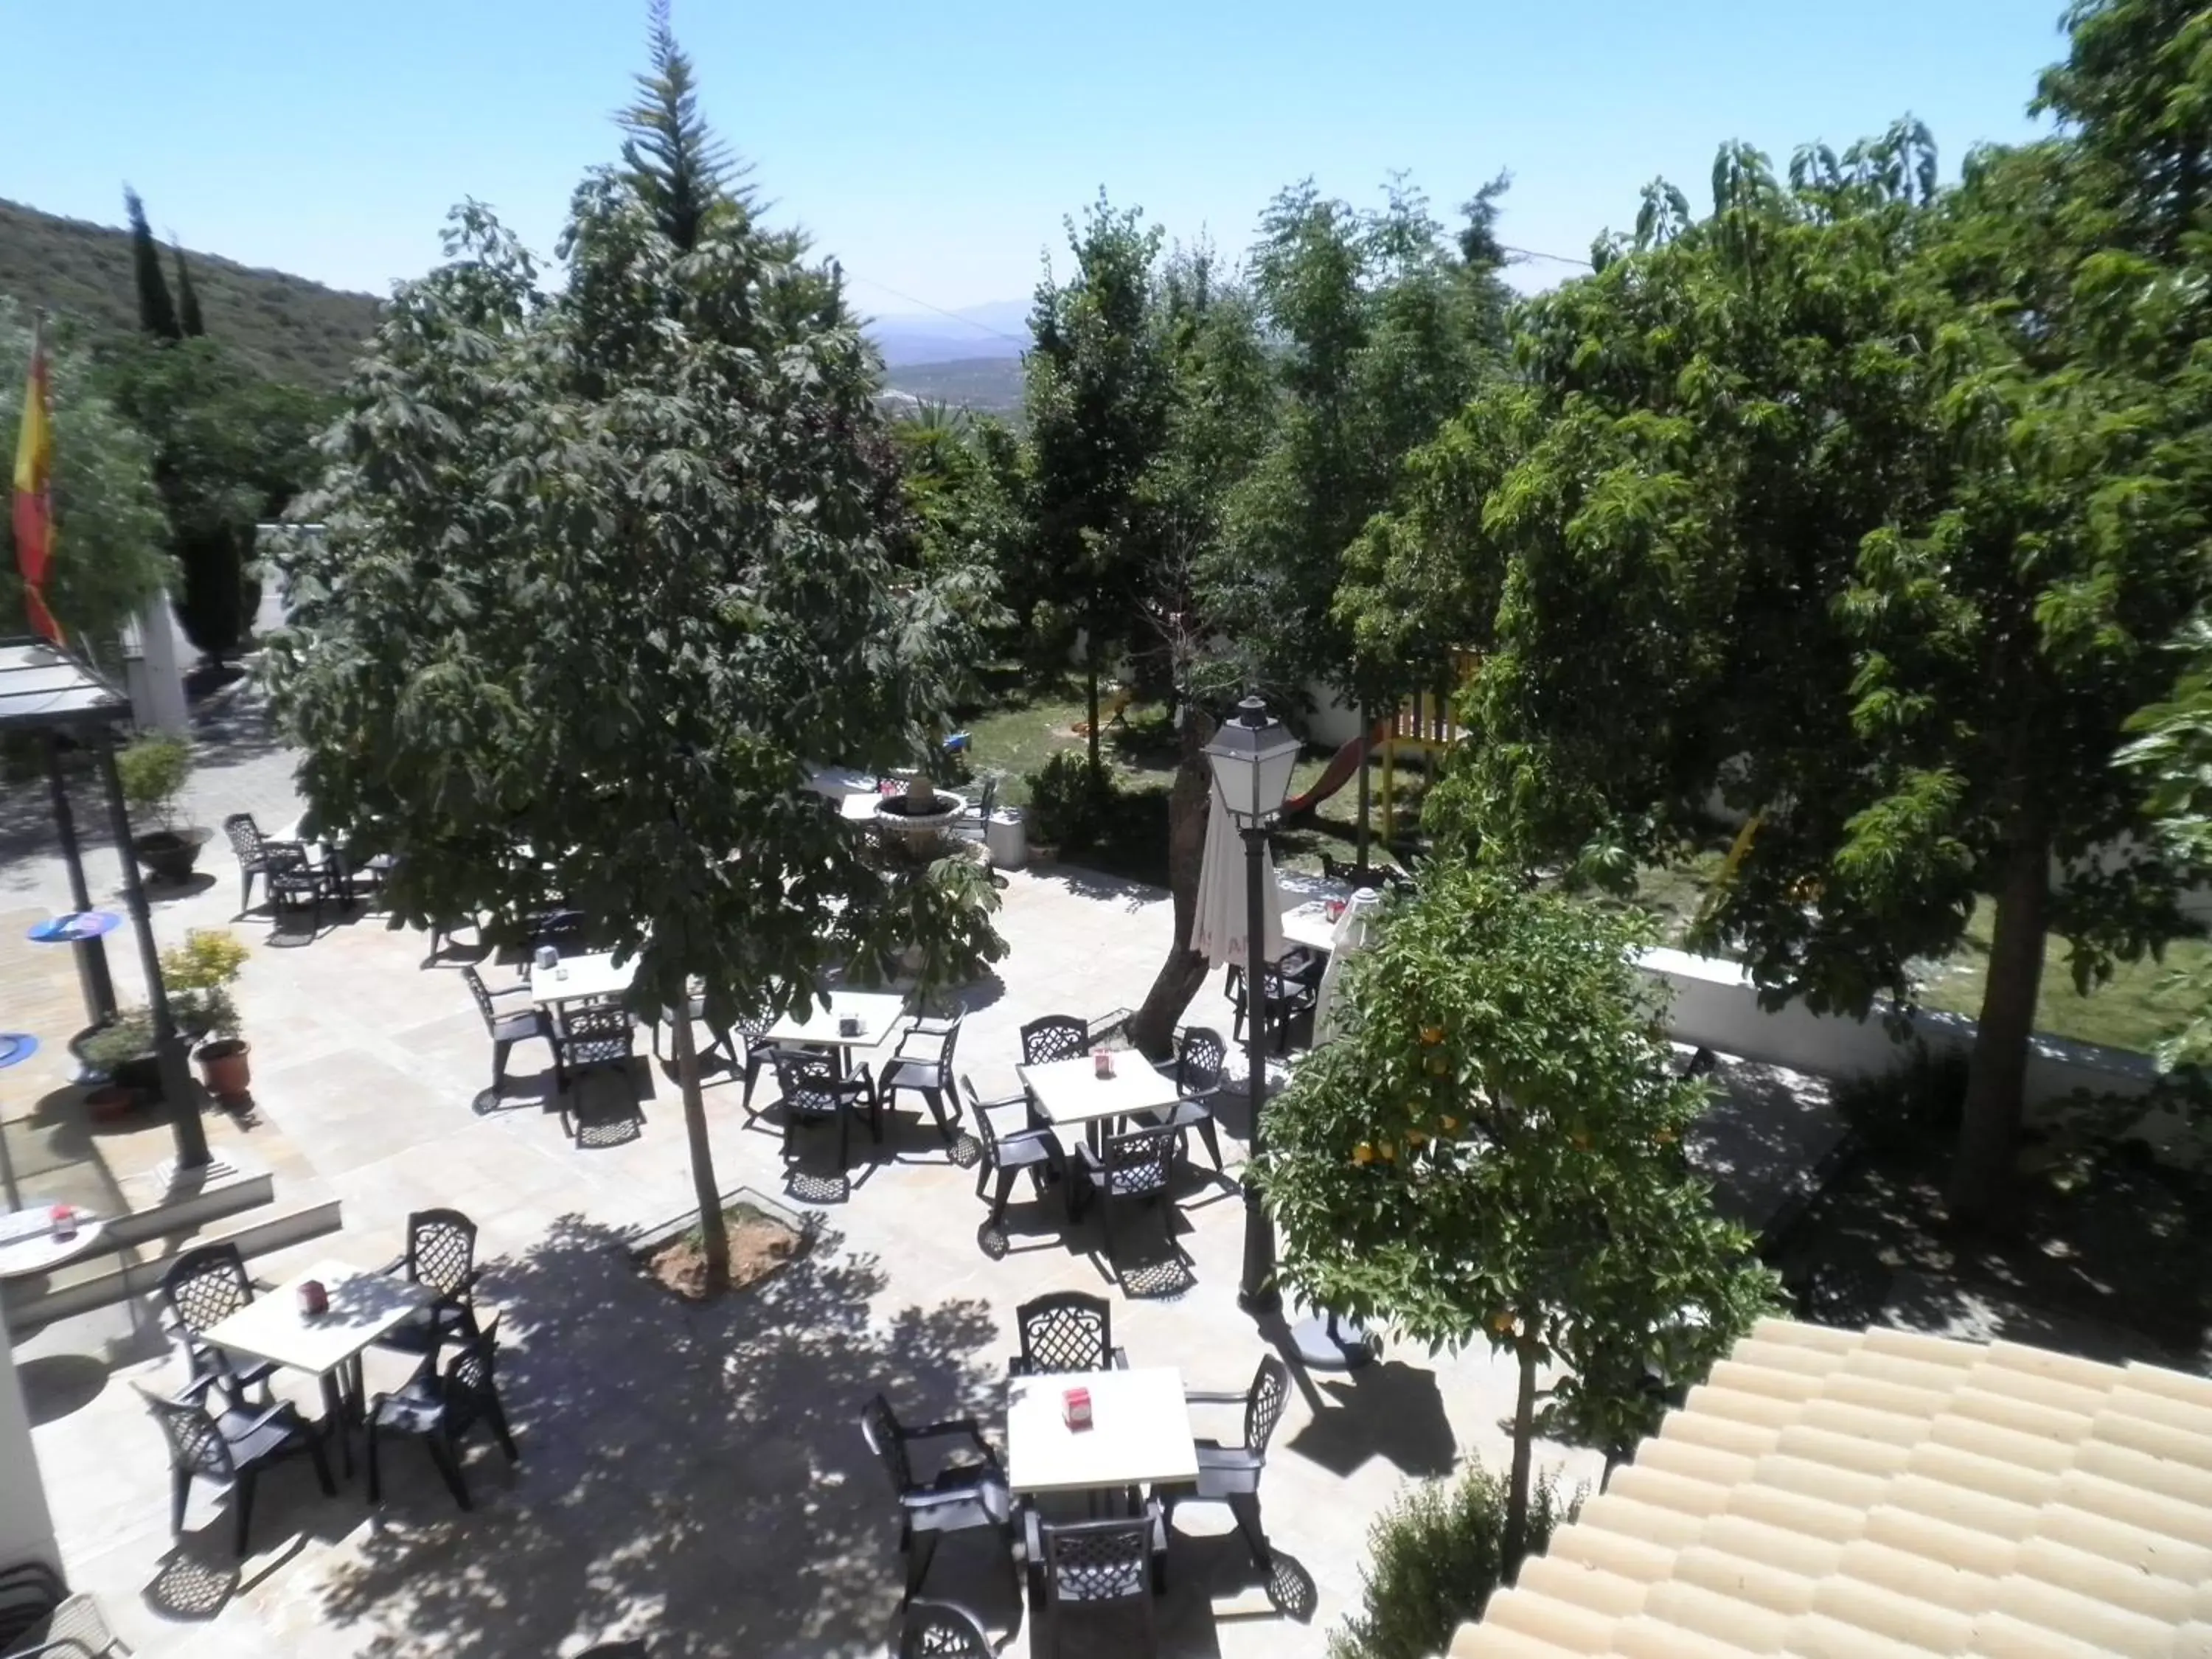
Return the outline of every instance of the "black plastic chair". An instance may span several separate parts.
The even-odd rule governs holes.
[[[131,1649],[115,1636],[94,1595],[70,1591],[60,1577],[44,1563],[32,1559],[0,1570],[0,1652],[11,1659],[103,1659],[110,1654],[130,1654]]]
[[[475,1224],[459,1210],[442,1208],[416,1212],[409,1216],[407,1252],[384,1269],[435,1291],[437,1299],[380,1339],[377,1346],[404,1352],[434,1355],[442,1342],[473,1338],[478,1332],[472,1291],[481,1273],[474,1261],[477,1230]]]
[[[251,887],[256,875],[264,878],[264,891],[269,889],[268,877],[275,871],[301,867],[309,862],[306,848],[299,842],[271,841],[262,834],[252,813],[234,813],[224,819],[222,828],[240,863],[241,884],[240,914],[251,912]]]
[[[944,1139],[950,1144],[957,1139],[960,1108],[953,1079],[954,1055],[963,1021],[957,1018],[944,1024],[920,1024],[902,1036],[879,1082],[879,1094],[887,1106],[896,1090],[911,1089],[921,1094]]]
[[[662,1006],[652,1019],[651,1048],[656,1060],[661,1060],[660,1047],[663,1025],[672,1025],[679,1018],[693,1023],[702,1022],[706,1017],[706,999],[703,994],[688,995],[681,1012],[672,1006]],[[710,1055],[718,1049],[732,1050],[727,1033],[717,1030],[712,1032],[714,1042],[704,1053]],[[667,1058],[673,1060],[673,1052]]]
[[[163,1273],[156,1294],[173,1328],[184,1342],[190,1376],[196,1381],[218,1381],[234,1405],[241,1403],[244,1389],[265,1384],[277,1367],[264,1361],[240,1361],[202,1339],[202,1334],[254,1300],[255,1292],[240,1251],[234,1243],[200,1246],[180,1254]]]
[[[1310,1018],[1317,1004],[1320,966],[1303,952],[1287,952],[1281,968],[1267,969],[1264,980],[1267,1029],[1277,1054],[1287,1053],[1293,1026],[1302,1018]],[[1224,989],[1233,1010],[1231,1041],[1241,1041],[1249,1012],[1243,967],[1232,963],[1226,970]]]
[[[1025,1170],[1041,1183],[1046,1178],[1064,1179],[1066,1172],[1061,1150],[1052,1131],[1029,1120],[1030,1102],[1024,1094],[988,1103],[980,1098],[970,1078],[961,1079],[981,1147],[975,1191],[981,1200],[987,1183],[995,1176],[998,1183],[988,1224],[994,1229],[1001,1224],[1015,1179]],[[990,1113],[1018,1105],[1024,1108],[1026,1127],[1002,1132],[993,1122]]]
[[[497,992],[490,991],[474,966],[465,966],[460,970],[476,1003],[493,1044],[493,1089],[495,1092],[503,1084],[509,1054],[518,1042],[540,1038],[552,1044],[552,1027],[544,1012],[535,1006],[502,1012],[497,1006],[497,999],[528,991],[527,985],[507,987]]]
[[[744,1082],[741,1105],[750,1124],[757,1115],[750,1103],[761,1073],[773,1069],[781,1057],[799,1056],[810,1052],[796,1046],[766,1042],[764,1035],[773,1023],[769,1015],[763,1014],[737,1021],[736,1035],[743,1039],[744,1049],[743,1059]],[[732,1048],[733,1067],[738,1063],[734,1044]]]
[[[997,1456],[973,1418],[963,1418],[912,1429],[900,1424],[884,1396],[878,1393],[867,1402],[861,1413],[861,1427],[870,1448],[884,1463],[901,1508],[900,1549],[908,1559],[902,1606],[910,1603],[923,1583],[938,1542],[945,1534],[990,1528],[999,1532],[1012,1560],[1012,1498]],[[947,1460],[927,1482],[915,1477],[908,1448],[932,1441],[961,1442],[976,1455]]]
[[[1155,1544],[1161,1537],[1161,1522],[1153,1505],[1146,1516],[1132,1519],[1112,1519],[1041,1525],[1046,1613],[1046,1654],[1057,1655],[1061,1650],[1061,1616],[1067,1607],[1091,1609],[1133,1606],[1141,1610],[1145,1652],[1158,1655],[1158,1643],[1154,1595],[1164,1551],[1155,1553]],[[1117,1643],[1116,1652],[1133,1650]]]
[[[902,1620],[897,1659],[996,1659],[996,1650],[981,1621],[966,1608],[948,1601],[925,1599],[910,1601]]]
[[[1019,1305],[1015,1311],[1022,1352],[1009,1361],[1010,1375],[1065,1374],[1127,1368],[1127,1354],[1111,1342],[1111,1305],[1104,1299],[1079,1291],[1053,1292]]]
[[[1261,1358],[1248,1392],[1242,1394],[1186,1391],[1186,1401],[1190,1405],[1243,1406],[1243,1443],[1232,1446],[1206,1437],[1194,1441],[1200,1470],[1195,1481],[1161,1486],[1156,1493],[1169,1522],[1177,1505],[1191,1502],[1223,1504],[1230,1510],[1261,1572],[1272,1571],[1273,1554],[1261,1525],[1258,1493],[1268,1444],[1286,1403],[1289,1382],[1287,1369],[1279,1357],[1271,1353]]]
[[[1103,1154],[1086,1144],[1078,1149],[1073,1171],[1072,1215],[1078,1220],[1093,1198],[1098,1200],[1109,1264],[1116,1261],[1113,1217],[1117,1201],[1153,1202],[1166,1199],[1170,1191],[1175,1153],[1182,1135],[1178,1129],[1159,1125],[1109,1137]],[[1173,1237],[1171,1216],[1167,1224],[1170,1242]]]
[[[1019,1033],[1024,1065],[1037,1065],[1078,1058],[1088,1052],[1090,1038],[1086,1022],[1069,1016],[1049,1015],[1021,1026]]]
[[[1187,1028],[1178,1045],[1175,1078],[1180,1097],[1164,1121],[1182,1134],[1195,1130],[1204,1141],[1217,1173],[1223,1171],[1223,1162],[1212,1103],[1221,1090],[1226,1046],[1218,1031],[1204,1027]]]
[[[482,1332],[462,1341],[441,1375],[433,1355],[398,1391],[376,1395],[368,1404],[367,1434],[368,1499],[372,1504],[380,1500],[380,1443],[392,1434],[410,1435],[422,1439],[434,1466],[462,1510],[473,1508],[459,1462],[460,1448],[469,1431],[481,1423],[487,1425],[511,1464],[520,1459],[497,1390],[495,1376],[497,1318]]]
[[[868,1067],[861,1063],[849,1076],[839,1077],[836,1062],[826,1054],[787,1050],[778,1052],[775,1064],[786,1115],[782,1152],[787,1159],[792,1153],[794,1132],[801,1122],[811,1123],[836,1120],[839,1132],[839,1170],[846,1169],[849,1164],[850,1114],[854,1106],[866,1104],[872,1139],[882,1140],[881,1102]]]
[[[556,1093],[565,1091],[573,1077],[591,1069],[626,1066],[635,1057],[635,1025],[628,1010],[617,1002],[568,1005],[557,1009],[551,1022],[550,1039],[554,1054]]]
[[[231,1486],[235,1528],[235,1553],[241,1558],[247,1553],[252,1505],[258,1474],[268,1464],[303,1449],[309,1455],[324,1495],[337,1495],[319,1431],[286,1401],[258,1407],[230,1406],[218,1412],[210,1410],[204,1398],[216,1379],[204,1376],[173,1400],[140,1389],[168,1443],[173,1475],[172,1534],[180,1534],[193,1478],[203,1478]]]

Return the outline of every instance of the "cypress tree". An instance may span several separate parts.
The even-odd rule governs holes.
[[[204,335],[205,330],[200,307],[180,242],[173,233],[173,246],[178,280],[177,298],[180,333],[183,337],[198,337]]]
[[[132,241],[133,263],[141,327],[146,333],[167,340],[181,339],[183,333],[141,198],[126,185],[125,198]]]

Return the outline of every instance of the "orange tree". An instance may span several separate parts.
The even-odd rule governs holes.
[[[1566,896],[1462,866],[1431,864],[1417,897],[1393,904],[1374,947],[1346,964],[1346,1014],[1336,1039],[1309,1056],[1268,1110],[1263,1187],[1280,1231],[1282,1273],[1320,1304],[1438,1348],[1485,1339],[1519,1368],[1506,1551],[1517,1557],[1524,1536],[1534,1437],[1540,1431],[1595,1443],[1615,1456],[1655,1426],[1663,1402],[1652,1376],[1679,1384],[1699,1376],[1772,1300],[1774,1279],[1753,1258],[1750,1235],[1718,1218],[1685,1158],[1681,1139],[1706,1100],[1706,1084],[1679,1076],[1632,957],[1639,926]],[[1539,1381],[1552,1372],[1540,1413]]]

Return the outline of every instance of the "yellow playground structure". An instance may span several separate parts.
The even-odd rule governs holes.
[[[1452,704],[1473,676],[1478,660],[1474,652],[1455,652],[1449,665],[1449,690],[1417,690],[1405,699],[1387,724],[1378,720],[1374,738],[1379,742],[1382,762],[1381,799],[1382,842],[1387,847],[1396,840],[1395,812],[1396,776],[1401,757],[1410,759],[1418,756],[1419,769],[1425,775],[1433,776],[1442,759],[1467,736],[1466,730],[1455,722]]]

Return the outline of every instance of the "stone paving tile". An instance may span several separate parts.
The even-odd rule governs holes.
[[[345,1231],[256,1262],[274,1277],[328,1256],[372,1265],[395,1254],[409,1210],[449,1203],[477,1217],[490,1262],[482,1296],[502,1317],[502,1382],[523,1451],[519,1468],[478,1443],[467,1463],[477,1509],[457,1512],[415,1445],[390,1447],[386,1502],[372,1518],[359,1476],[325,1500],[302,1464],[266,1480],[244,1570],[230,1559],[228,1507],[197,1498],[182,1540],[171,1544],[161,1441],[131,1385],[174,1380],[170,1359],[116,1367],[93,1395],[34,1429],[66,1559],[142,1653],[537,1658],[623,1632],[651,1633],[657,1655],[825,1656],[884,1653],[901,1582],[889,1489],[857,1432],[856,1408],[878,1389],[915,1419],[972,1411],[998,1437],[1013,1307],[1047,1289],[1082,1288],[1114,1300],[1115,1339],[1141,1363],[1179,1364],[1190,1387],[1241,1389],[1267,1343],[1234,1304],[1243,1208],[1210,1174],[1191,1185],[1175,1242],[1189,1287],[1172,1300],[1130,1299],[1107,1273],[1096,1218],[1070,1231],[1055,1194],[1036,1201],[1018,1188],[1004,1261],[980,1250],[973,1172],[955,1166],[915,1099],[880,1150],[857,1138],[850,1198],[823,1207],[824,1244],[759,1291],[707,1310],[681,1308],[631,1272],[617,1250],[626,1229],[678,1214],[690,1202],[690,1178],[675,1085],[647,1060],[642,1131],[627,1145],[580,1150],[546,1105],[544,1052],[521,1048],[501,1109],[478,1114],[489,1048],[453,964],[425,965],[428,939],[362,918],[296,946],[270,945],[265,917],[234,924],[255,948],[240,988],[260,1115],[343,1203]],[[1410,1478],[1444,1473],[1469,1451],[1499,1463],[1512,1380],[1486,1353],[1437,1357],[1396,1350],[1358,1378],[1302,1378],[1277,1438],[1263,1494],[1273,1541],[1310,1575],[1319,1604],[1303,1625],[1271,1608],[1224,1515],[1195,1507],[1179,1518],[1161,1627],[1173,1656],[1316,1656],[1358,1588],[1368,1522]],[[992,982],[971,994],[959,1065],[988,1096],[1013,1088],[1018,1026],[1047,1012],[1099,1015],[1140,1002],[1169,939],[1164,896],[1066,869],[1010,878],[1000,924],[1013,949]],[[706,1097],[720,1181],[780,1194],[785,1177],[774,1108],[748,1127],[736,1079],[714,1079]],[[942,1551],[931,1589],[972,1598],[1004,1634],[1020,1614],[1002,1558],[965,1540]],[[210,885],[159,907],[161,936],[229,921],[235,872],[222,848],[210,848]],[[197,781],[199,815],[215,822],[227,805],[210,787],[231,778],[270,823],[287,811],[276,760],[260,757]],[[18,1345],[25,1360],[64,1356],[90,1339],[62,1325]],[[0,879],[8,894],[52,891],[57,873],[19,860]],[[1071,1631],[1070,1653],[1126,1652],[1125,1632]],[[1188,1017],[1229,1030],[1217,975]],[[1594,1458],[1548,1447],[1543,1459],[1594,1480]],[[817,1134],[801,1167],[825,1175],[835,1152]],[[1243,1113],[1221,1114],[1233,1176]]]

